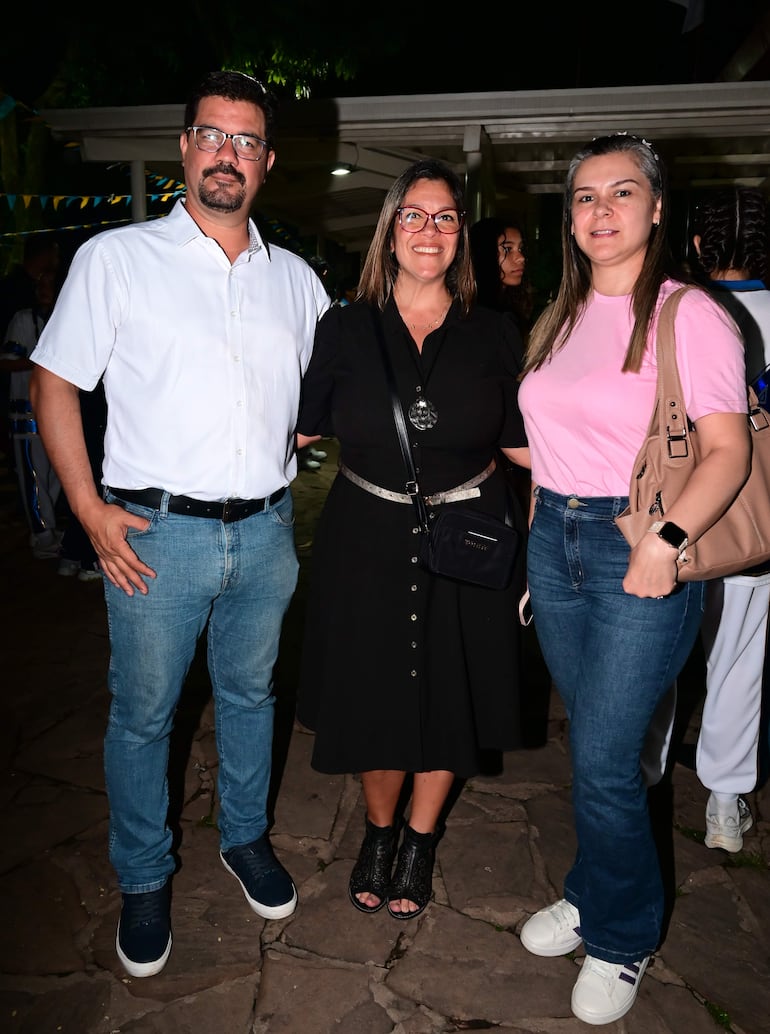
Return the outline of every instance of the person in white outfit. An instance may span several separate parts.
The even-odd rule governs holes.
[[[706,846],[734,853],[743,848],[743,835],[753,824],[751,812],[742,795],[753,790],[757,784],[760,728],[770,600],[770,564],[757,569],[708,583],[702,635],[706,661],[706,693],[696,751],[696,769],[699,780],[711,791],[706,808]],[[770,249],[767,203],[759,189],[738,187],[713,194],[697,208],[693,241],[700,265],[710,279],[713,293],[738,323],[745,340],[747,379],[757,387],[766,382],[770,357],[770,290],[766,287]]]

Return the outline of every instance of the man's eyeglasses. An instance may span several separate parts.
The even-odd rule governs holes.
[[[227,139],[231,139],[235,153],[240,158],[250,161],[258,161],[268,146],[268,142],[255,135],[249,134],[232,134],[209,126],[189,126],[186,131],[192,133],[196,147],[204,152],[215,153],[221,149]]]
[[[462,227],[465,213],[452,209],[445,209],[435,213],[429,213],[421,208],[414,206],[398,208],[397,213],[401,227],[407,232],[415,233],[424,229],[431,218],[437,230],[444,234],[457,234]]]

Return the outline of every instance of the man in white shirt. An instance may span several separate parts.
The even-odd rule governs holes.
[[[167,818],[169,741],[176,705],[200,635],[208,624],[208,662],[216,709],[220,848],[223,865],[237,878],[252,909],[266,919],[291,915],[298,899],[290,876],[274,856],[267,834],[274,701],[272,676],[283,618],[298,577],[290,483],[296,473],[294,435],[302,375],[310,358],[316,322],[330,304],[324,286],[303,259],[263,242],[248,212],[273,163],[274,100],[259,83],[241,72],[215,72],[207,77],[188,102],[180,143],[187,193],[167,218],[101,233],[79,248],[55,310],[33,356],[32,394],[42,437],[74,512],[94,544],[105,578],[111,652],[108,682],[112,700],[105,745],[105,769],[110,808],[110,856],[124,897],[115,948],[127,973],[140,978],[161,972],[171,952],[170,879],[175,867]],[[102,499],[94,486],[80,423],[78,389],[92,389],[102,374],[108,406]]]

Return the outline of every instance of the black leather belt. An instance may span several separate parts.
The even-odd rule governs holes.
[[[240,521],[277,503],[285,494],[287,487],[283,487],[268,497],[259,499],[231,499],[223,501],[205,501],[182,495],[169,495],[167,509],[172,513],[219,520],[225,523]],[[148,488],[140,490],[128,490],[108,487],[108,491],[119,499],[159,510],[165,491],[155,488]]]

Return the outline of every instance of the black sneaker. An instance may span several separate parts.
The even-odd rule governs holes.
[[[158,974],[164,967],[170,955],[172,944],[170,925],[170,887],[168,883],[163,887],[150,893],[123,894],[123,902],[116,940],[117,955],[127,972],[134,977],[146,977]]]
[[[289,916],[294,912],[297,902],[297,892],[289,874],[275,857],[266,832],[257,840],[249,844],[235,847],[219,855],[226,869],[238,879],[250,907],[260,916],[267,919],[281,919]]]

